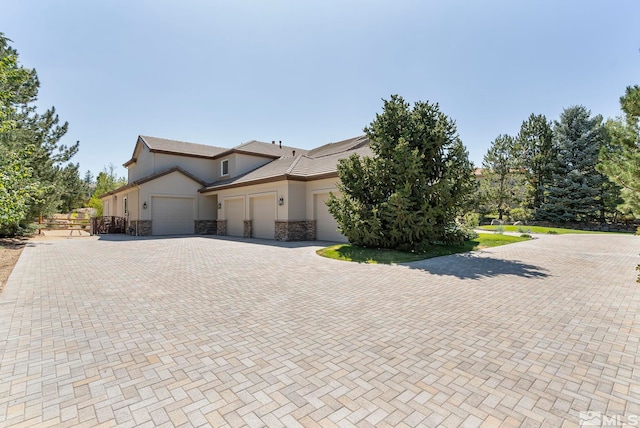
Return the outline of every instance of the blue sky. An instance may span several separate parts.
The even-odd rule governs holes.
[[[0,31],[12,40],[23,65],[37,69],[41,82],[39,109],[55,106],[62,120],[71,123],[64,143],[80,142],[80,152],[73,160],[95,174],[110,162],[119,167],[129,159],[138,134],[230,147],[249,140],[283,140],[283,144],[309,148],[359,135],[381,109],[382,99],[398,93],[408,101],[439,102],[442,111],[454,119],[472,161],[479,165],[488,147],[498,134],[517,134],[522,121],[534,112],[556,120],[564,107],[580,104],[607,118],[619,115],[619,99],[627,85],[640,84],[640,2],[636,0],[437,1],[423,0],[368,1],[200,0],[0,0]]]

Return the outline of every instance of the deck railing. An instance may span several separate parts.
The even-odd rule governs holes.
[[[91,234],[93,235],[108,234],[125,233],[126,227],[126,220],[124,217],[110,216],[103,216],[101,217],[92,217],[91,222]]]

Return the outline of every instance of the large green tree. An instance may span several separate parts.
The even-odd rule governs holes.
[[[77,207],[82,204],[74,194],[80,190],[76,185],[77,166],[67,165],[78,149],[78,143],[68,147],[59,142],[69,128],[67,123],[61,124],[53,107],[40,115],[34,104],[36,100],[40,83],[35,70],[24,67],[19,63],[17,51],[9,45],[10,40],[0,33],[0,146],[7,159],[3,163],[3,172],[7,177],[11,170],[22,180],[26,180],[31,184],[22,190],[33,194],[25,194],[24,204],[21,204],[21,218],[19,223],[27,222],[36,215],[56,212],[63,208]]]
[[[37,201],[43,191],[39,182],[33,178],[32,170],[28,165],[28,158],[30,155],[29,148],[23,150],[19,152],[8,151],[4,147],[0,146],[0,235],[15,235],[20,229],[20,223],[28,214],[33,203]]]
[[[626,92],[620,99],[621,107],[625,117],[609,120],[605,123],[609,134],[609,143],[600,152],[600,163],[597,168],[618,185],[622,187],[622,197],[624,201],[624,211],[633,211],[636,215],[640,214],[640,128],[639,124],[640,116],[640,86],[626,87]]]
[[[531,114],[527,120],[523,121],[518,135],[516,139],[516,151],[519,157],[519,168],[523,173],[527,182],[527,199],[525,205],[534,210],[538,209],[545,201],[544,190],[551,182],[552,144],[552,137],[553,133],[551,124],[544,115],[539,115]]]
[[[524,197],[524,188],[523,175],[519,167],[519,161],[516,151],[516,142],[514,138],[508,135],[500,135],[493,142],[483,159],[483,175],[480,187],[481,202],[490,211],[498,213],[498,219],[502,220],[506,211],[519,205]]]
[[[607,143],[607,135],[600,115],[591,117],[591,113],[583,106],[573,106],[564,110],[559,121],[555,122],[553,133],[553,146],[554,156],[551,163],[552,175],[551,183],[546,187],[545,201],[535,215],[541,219],[556,222],[580,222],[594,220],[604,220],[607,210],[611,209],[611,199],[615,200],[617,187],[611,185],[605,176],[596,170],[600,150]]]
[[[103,210],[102,202],[99,198],[100,195],[116,189],[126,184],[126,179],[117,175],[114,164],[110,164],[104,167],[102,171],[97,176],[92,194],[88,204],[89,207],[96,209],[96,216],[102,216]],[[85,183],[88,179],[92,180],[88,171],[85,178]]]
[[[475,188],[472,171],[467,152],[458,136],[454,121],[441,112],[438,105],[427,102],[416,102],[412,107],[400,96],[394,95],[388,100],[384,100],[383,110],[364,131],[370,140],[373,157],[362,157],[355,155],[340,161],[338,168],[341,197],[332,195],[328,202],[329,211],[336,218],[341,232],[354,244],[367,247],[394,248],[405,250],[419,250],[431,243],[448,242],[459,238],[456,220],[468,202]]]

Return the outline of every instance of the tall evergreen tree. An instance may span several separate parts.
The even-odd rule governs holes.
[[[88,202],[88,192],[89,188],[83,179],[80,178],[79,171],[79,164],[70,163],[60,171],[61,177],[65,184],[65,192],[61,194],[61,204],[59,208],[62,212],[69,212],[76,208],[83,206]]]
[[[332,195],[328,203],[329,210],[336,219],[342,233],[346,235],[351,243],[362,246],[411,250],[419,250],[430,243],[454,240],[456,219],[471,196],[474,188],[472,169],[466,150],[458,136],[454,122],[439,110],[438,105],[425,102],[416,102],[412,108],[401,96],[393,95],[390,100],[384,100],[383,112],[364,130],[370,141],[374,157],[361,157],[354,155],[340,162],[338,168],[342,197]]]
[[[483,158],[483,178],[480,184],[480,192],[483,203],[489,210],[498,212],[498,218],[502,220],[507,210],[520,204],[524,196],[524,188],[523,175],[519,168],[519,160],[516,155],[516,142],[514,138],[508,135],[500,135],[494,141]]]
[[[606,177],[596,170],[600,150],[606,142],[606,133],[601,116],[590,117],[591,113],[584,106],[573,106],[564,110],[559,121],[555,122],[553,133],[553,143],[554,157],[551,164],[552,178],[550,185],[546,189],[546,202],[542,204],[537,214],[539,218],[554,222],[577,222],[593,220],[604,220],[606,196],[602,193],[609,187]]]
[[[624,211],[631,211],[640,216],[640,128],[639,124],[640,116],[640,86],[636,85],[626,89],[625,95],[620,98],[621,107],[625,117],[606,121],[606,126],[610,137],[609,144],[600,151],[600,163],[597,168],[618,185],[622,187],[621,195],[624,201]]]
[[[552,136],[553,134],[551,124],[544,115],[539,115],[531,114],[527,120],[523,121],[517,139],[517,151],[519,154],[519,167],[524,174],[527,182],[527,200],[526,205],[530,208],[536,210],[545,202],[544,190],[551,180],[551,171],[550,166],[552,159]]]

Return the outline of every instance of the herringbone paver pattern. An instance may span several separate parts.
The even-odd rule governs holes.
[[[592,411],[615,415],[640,414],[640,287],[635,281],[640,239],[628,236],[558,235],[472,254],[433,259],[404,266],[376,266],[345,263],[316,257],[312,246],[189,237],[169,239],[97,238],[36,242],[25,249],[0,299],[0,426],[384,426],[470,427],[487,426],[578,426],[578,411]]]

